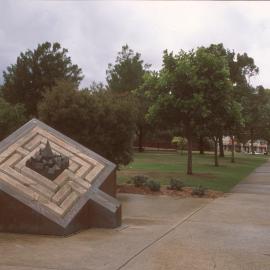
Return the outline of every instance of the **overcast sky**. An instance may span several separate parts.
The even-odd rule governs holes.
[[[135,51],[140,52],[144,61],[152,65],[152,69],[157,70],[162,66],[162,53],[164,49],[177,52],[181,49],[188,50],[201,45],[207,46],[212,43],[224,43],[225,47],[242,53],[247,52],[249,56],[253,57],[261,73],[251,82],[255,85],[261,84],[270,89],[270,26],[270,2],[173,2],[151,1],[147,2],[139,1],[134,2],[90,1],[40,1],[6,0],[0,2],[0,81],[2,81],[2,72],[9,65],[15,63],[20,52],[35,48],[37,44],[47,41],[53,42],[58,41],[64,47],[68,49],[73,62],[81,67],[85,77],[81,86],[89,86],[92,80],[105,82],[105,72],[109,63],[114,62],[117,54],[121,49],[122,45],[127,44]]]

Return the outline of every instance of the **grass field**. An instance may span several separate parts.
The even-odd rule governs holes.
[[[246,154],[236,154],[236,163],[230,163],[230,153],[227,153],[225,158],[219,158],[220,166],[216,168],[213,164],[213,154],[209,154],[200,155],[197,153],[193,153],[193,175],[190,176],[186,175],[186,153],[182,154],[174,152],[148,152],[140,153],[136,153],[134,157],[134,161],[127,166],[121,167],[117,174],[117,178],[118,184],[129,182],[134,175],[145,175],[152,179],[159,181],[163,185],[169,184],[170,178],[176,178],[181,180],[188,186],[196,186],[201,185],[207,188],[220,191],[227,192],[250,173],[258,166],[264,163],[268,157],[261,155],[254,156]]]

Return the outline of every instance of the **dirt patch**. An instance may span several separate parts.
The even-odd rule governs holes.
[[[167,189],[166,187],[161,187],[160,191],[155,192],[150,190],[148,187],[136,187],[133,185],[123,184],[125,185],[118,185],[117,188],[117,192],[120,193],[143,194],[141,195],[164,195],[171,196],[190,197],[198,197],[200,196],[192,195],[192,188],[190,187],[185,187],[180,191]],[[207,190],[204,196],[201,197],[206,198],[216,198],[220,197],[224,195],[224,193],[217,191],[211,190]]]

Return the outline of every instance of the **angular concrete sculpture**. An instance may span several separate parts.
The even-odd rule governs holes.
[[[115,165],[109,161],[72,140],[38,120],[33,119],[12,134],[0,143],[0,232],[7,232],[29,233],[38,234],[67,235],[91,227],[114,228],[121,225],[121,206],[116,199],[116,184]],[[67,168],[63,168],[59,174],[49,179],[26,164],[30,160],[36,160],[43,157],[37,157],[42,151],[48,152],[53,157],[60,157],[69,163]]]

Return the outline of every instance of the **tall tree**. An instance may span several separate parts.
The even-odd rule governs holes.
[[[234,163],[235,161],[235,140],[236,134],[239,134],[239,131],[243,128],[244,124],[244,119],[243,112],[242,114],[243,109],[242,105],[238,102],[232,99],[230,103],[227,105],[229,105],[228,109],[228,113],[224,118],[225,125],[224,126],[224,130],[225,134],[229,136],[231,139],[231,145],[232,143],[231,152],[231,162]]]
[[[122,50],[118,54],[114,65],[110,63],[106,72],[107,78],[108,87],[115,92],[122,94],[124,93],[129,94],[133,90],[137,89],[143,82],[143,77],[149,65],[145,65],[141,59],[141,55],[138,53],[136,53],[126,45],[122,47]]]
[[[187,52],[181,51],[175,55],[164,50],[163,61],[163,67],[158,78],[158,87],[153,88],[152,94],[155,98],[155,101],[149,111],[149,118],[162,120],[173,127],[181,127],[188,142],[188,151],[187,174],[192,174],[192,141],[204,116],[208,113],[205,102],[203,90],[200,86],[202,80],[197,76],[196,53],[193,51]]]
[[[261,125],[259,129],[260,138],[265,140],[267,143],[268,148],[267,151],[269,154],[270,138],[270,91],[269,89],[265,89],[265,94],[264,92],[265,98],[265,102],[264,106],[260,106],[260,119]]]
[[[263,138],[263,132],[265,124],[263,119],[267,119],[267,114],[269,111],[267,110],[269,102],[269,92],[261,86],[256,87],[256,88],[249,86],[249,92],[245,96],[243,100],[243,104],[245,119],[245,130],[249,133],[249,137],[251,142],[251,150],[252,154],[255,154],[254,146],[254,142],[256,139]]]
[[[230,122],[231,127],[226,126],[226,131],[229,131],[229,136],[234,139],[234,135],[240,136],[239,132],[243,129],[243,121],[245,120],[245,116],[243,119],[243,113],[246,117],[247,113],[243,110],[244,106],[248,110],[247,104],[250,96],[250,88],[249,81],[251,77],[257,75],[259,71],[258,67],[254,64],[254,59],[250,57],[245,53],[241,54],[225,49],[222,43],[218,44],[212,44],[206,49],[211,52],[218,55],[223,56],[227,59],[229,70],[229,78],[233,85],[232,98],[233,99],[231,105],[228,107],[232,109],[231,113],[228,110],[228,118]],[[220,133],[219,143],[220,141],[220,150],[223,148],[222,142],[222,138],[224,134],[225,130]],[[231,131],[237,132],[238,134],[232,134]],[[224,114],[224,120],[226,123],[226,118]],[[222,155],[222,150],[220,152],[221,157]],[[234,102],[238,102],[238,104],[234,104]],[[235,119],[232,118],[234,115]],[[234,158],[231,159],[234,160]]]
[[[78,86],[83,77],[81,70],[77,65],[72,64],[71,58],[67,55],[68,50],[60,47],[62,46],[58,43],[52,43],[46,42],[42,44],[39,44],[37,48],[33,50],[28,50],[20,55],[17,59],[16,63],[9,66],[6,71],[3,72],[4,81],[3,88],[3,94],[5,99],[9,102],[13,104],[19,103],[24,104],[27,111],[28,116],[37,116],[37,105],[42,99],[45,89],[52,89],[58,79],[64,79],[69,80]]]
[[[145,64],[141,59],[141,55],[138,53],[136,53],[128,47],[128,44],[122,47],[122,51],[118,53],[115,64],[109,64],[107,71],[106,71],[108,87],[114,94],[121,98],[133,96],[133,106],[136,112],[136,132],[138,139],[139,151],[143,151],[143,140],[146,133],[149,128],[149,125],[145,118],[148,108],[148,103],[145,96],[141,91],[137,91],[142,85],[144,81],[144,76],[146,75],[149,65]]]
[[[196,53],[197,61],[198,77],[202,79],[202,83],[201,86],[204,92],[205,99],[206,105],[209,111],[207,118],[206,125],[209,131],[209,136],[213,139],[215,148],[215,166],[218,166],[218,143],[220,138],[223,134],[226,121],[226,117],[231,116],[232,113],[230,104],[233,102],[232,95],[232,84],[230,78],[229,68],[227,58],[219,52],[219,47],[212,45],[211,49],[203,47],[198,48]]]

